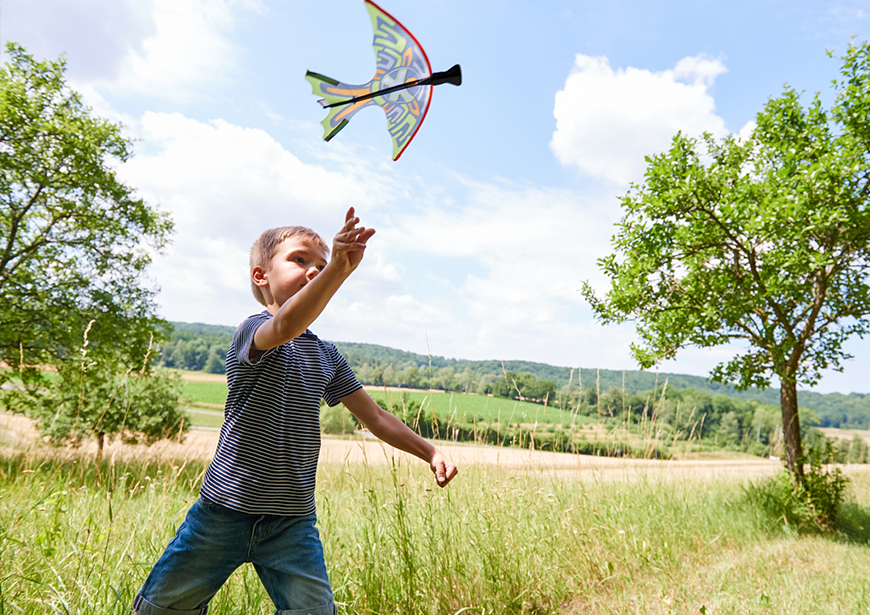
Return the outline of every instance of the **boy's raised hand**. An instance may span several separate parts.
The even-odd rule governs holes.
[[[354,270],[362,260],[367,242],[375,233],[375,229],[355,226],[361,221],[355,214],[354,208],[350,207],[347,212],[345,223],[333,239],[333,247],[331,257],[331,262],[343,271],[348,273]]]

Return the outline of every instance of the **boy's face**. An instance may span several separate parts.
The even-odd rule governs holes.
[[[295,236],[284,240],[278,247],[266,270],[256,266],[251,273],[255,282],[262,290],[267,302],[267,308],[277,310],[281,305],[298,292],[327,265],[326,251],[318,245],[303,238]]]

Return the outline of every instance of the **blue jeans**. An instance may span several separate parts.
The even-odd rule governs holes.
[[[151,571],[134,603],[134,613],[141,615],[206,615],[209,602],[233,572],[245,562],[251,562],[276,608],[276,615],[333,615],[336,611],[318,532],[315,526],[316,515],[302,516],[253,515],[235,511],[200,497],[190,509],[185,520]]]

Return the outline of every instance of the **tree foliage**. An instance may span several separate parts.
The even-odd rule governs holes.
[[[115,168],[131,156],[131,142],[121,134],[121,126],[93,117],[78,95],[64,83],[65,61],[37,61],[20,46],[7,44],[8,61],[0,68],[0,359],[17,368],[20,362],[50,365],[77,355],[86,324],[95,319],[90,337],[92,345],[111,345],[131,365],[142,360],[151,332],[165,324],[154,317],[153,291],[145,286],[144,272],[151,259],[150,251],[163,249],[172,228],[169,217],[136,197],[133,190],[118,179]]]
[[[611,280],[611,287],[601,299],[587,283],[583,292],[603,322],[635,321],[640,340],[632,349],[640,365],[646,368],[671,357],[687,346],[707,347],[736,342],[744,349],[712,370],[713,380],[766,388],[774,375],[781,383],[781,407],[788,465],[800,476],[802,452],[795,385],[816,383],[823,369],[838,369],[849,356],[842,348],[847,338],[869,331],[870,289],[866,279],[870,252],[870,45],[850,46],[841,68],[842,80],[833,83],[837,94],[833,107],[825,110],[818,95],[804,108],[797,92],[788,87],[759,113],[752,134],[744,139],[734,135],[716,142],[709,134],[697,141],[678,134],[667,152],[649,158],[644,182],[622,199],[624,214],[613,240],[614,253],[598,262]]]
[[[3,406],[42,417],[42,428],[55,439],[77,441],[88,433],[102,441],[105,434],[122,433],[128,438],[153,439],[159,433],[176,433],[178,425],[177,387],[152,375],[146,359],[153,339],[166,337],[169,324],[155,316],[154,289],[148,288],[144,276],[151,254],[164,248],[173,227],[168,216],[136,197],[133,189],[120,181],[115,170],[131,156],[131,144],[117,124],[95,117],[65,82],[65,60],[37,61],[18,45],[7,44],[8,61],[0,68],[0,359],[13,369],[0,371],[0,383],[15,377],[17,389],[4,392]],[[56,369],[55,377],[47,378],[43,370],[47,365]],[[133,373],[138,387],[130,388]]]

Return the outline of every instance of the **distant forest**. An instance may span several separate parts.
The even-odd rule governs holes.
[[[642,403],[652,393],[659,394],[664,384],[670,389],[684,390],[682,397],[691,392],[700,412],[705,405],[711,408],[711,417],[719,413],[713,410],[714,400],[722,397],[764,405],[779,406],[781,392],[777,389],[739,391],[730,385],[712,382],[698,376],[630,370],[621,371],[590,368],[571,368],[526,361],[508,360],[473,361],[418,354],[373,344],[333,342],[347,360],[359,380],[365,384],[434,389],[512,397],[543,403],[575,404],[585,413],[601,412],[602,402],[622,408],[624,402]],[[214,373],[225,373],[226,352],[236,328],[226,326],[173,322],[172,340],[158,347],[156,364],[166,367]],[[870,429],[870,395],[857,393],[845,394],[822,394],[810,391],[799,391],[799,403],[803,413],[815,426],[860,429]]]

